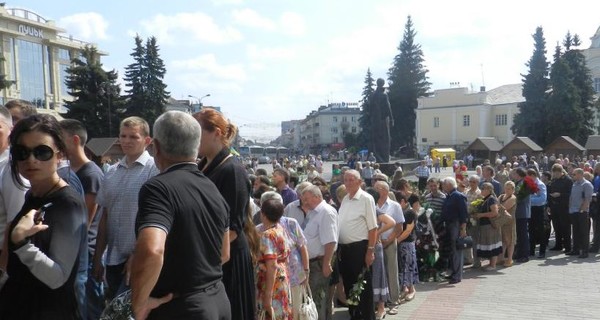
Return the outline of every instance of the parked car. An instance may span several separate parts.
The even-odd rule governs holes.
[[[271,160],[269,156],[260,156],[258,159],[258,163],[261,164],[267,164],[271,163]]]

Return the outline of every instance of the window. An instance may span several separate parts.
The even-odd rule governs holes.
[[[438,128],[440,124],[439,123],[439,117],[434,117],[433,120],[433,126],[434,128]]]
[[[352,127],[351,131],[352,133],[356,133],[357,132],[357,128],[356,127]]]
[[[600,78],[594,78],[594,88],[597,93],[600,93]]]
[[[355,118],[353,115],[351,118],[351,122],[355,122]]]
[[[336,127],[332,127],[331,130],[333,133],[338,133],[338,128]]]
[[[19,82],[19,88],[21,93],[20,98],[31,102],[35,105],[39,107],[44,106],[45,96],[45,92],[44,83],[45,79],[43,57],[44,54],[43,45],[19,39],[17,39],[16,44],[18,48]]]
[[[470,115],[463,115],[463,126],[466,127],[470,126]]]
[[[58,59],[61,60],[65,61],[70,62],[70,55],[68,50],[62,48],[58,48]]]
[[[338,137],[334,137],[333,140],[334,143],[339,143]]]
[[[343,117],[342,118],[342,122],[347,122],[347,117],[345,116]]]
[[[507,114],[500,114],[495,116],[495,125],[498,126],[506,126],[507,124]]]
[[[334,116],[333,118],[333,122],[336,122],[337,124],[338,120],[337,116]]]

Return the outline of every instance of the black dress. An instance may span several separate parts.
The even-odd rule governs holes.
[[[66,186],[44,198],[35,197],[28,193],[22,208],[11,224],[9,230],[10,234],[23,215],[27,213],[32,209],[38,209],[49,202],[53,204],[46,209],[44,223],[50,227],[30,237],[31,244],[39,250],[35,257],[35,262],[27,261],[27,266],[14,251],[14,245],[9,243],[9,256],[7,272],[10,277],[0,293],[0,319],[80,319],[78,307],[75,296],[74,285],[79,263],[79,257],[83,249],[87,255],[87,212],[82,197],[73,190],[70,186]],[[51,280],[56,285],[56,266],[61,268],[64,276],[68,277],[64,283],[58,287],[53,289],[39,279],[35,274]],[[53,261],[54,267],[50,266],[44,261],[46,257]],[[33,273],[29,266],[35,266]]]
[[[216,186],[230,208],[229,218],[230,224],[229,229],[237,233],[237,237],[230,245],[230,260],[223,265],[223,282],[231,304],[232,320],[238,320],[255,319],[255,287],[253,266],[248,242],[243,231],[247,209],[249,203],[251,187],[246,170],[232,157],[228,157],[230,153],[228,148],[224,148],[205,169],[206,157],[199,162],[199,168]]]

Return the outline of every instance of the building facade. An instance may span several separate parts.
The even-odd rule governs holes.
[[[460,152],[478,137],[495,137],[500,143],[504,144],[515,138],[511,130],[514,115],[518,112],[517,103],[524,101],[521,84],[513,84],[499,87],[486,92],[483,86],[479,92],[471,92],[466,88],[456,88],[437,90],[429,97],[419,98],[416,113],[416,143],[419,154],[427,154],[431,148],[440,147],[451,147]]]
[[[591,45],[589,49],[583,50],[583,54],[585,55],[586,59],[586,63],[591,72],[594,88],[596,93],[600,93],[600,26],[593,37],[591,37]]]
[[[68,94],[65,82],[71,59],[78,56],[84,47],[93,44],[77,40],[65,35],[66,30],[56,26],[55,22],[44,18],[38,14],[25,9],[13,8],[6,8],[3,3],[0,7],[0,36],[1,52],[4,58],[0,72],[5,75],[7,80],[13,83],[10,87],[3,90],[1,96],[3,103],[12,99],[21,99],[29,101],[38,107],[41,112],[56,112],[60,110],[64,100],[69,100],[73,98]]]
[[[300,129],[300,146],[304,152],[318,153],[324,150],[335,151],[344,148],[344,134],[349,133],[356,134],[360,132],[358,120],[360,113],[359,104],[354,102],[343,102],[339,103],[331,103],[326,106],[322,106],[317,110],[313,111],[301,122]]]

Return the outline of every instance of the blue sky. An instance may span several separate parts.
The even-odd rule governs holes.
[[[62,0],[42,1],[25,0],[6,3],[8,7],[26,8],[56,22],[76,38],[98,44],[100,49],[110,54],[102,60],[106,69],[117,69],[122,78],[124,67],[130,63],[134,34],[157,37],[167,69],[165,81],[174,99],[187,99],[188,95],[201,96],[210,93],[203,101],[205,105],[221,106],[222,110],[239,128],[243,136],[268,140],[277,137],[279,121],[302,118],[311,111],[328,102],[359,101],[366,69],[370,67],[375,77],[385,78],[402,36],[407,15],[411,14],[417,33],[416,42],[421,44],[433,89],[449,88],[450,82],[460,82],[461,86],[477,89],[483,83],[489,89],[505,84],[520,82],[533,49],[532,35],[540,24],[544,29],[550,59],[557,41],[561,41],[567,31],[579,34],[583,42],[582,48],[589,48],[589,39],[600,26],[600,1],[571,0],[565,7],[554,1],[468,1],[386,0],[374,1],[310,0],[248,1],[244,0],[158,1],[123,0],[87,1]]]

